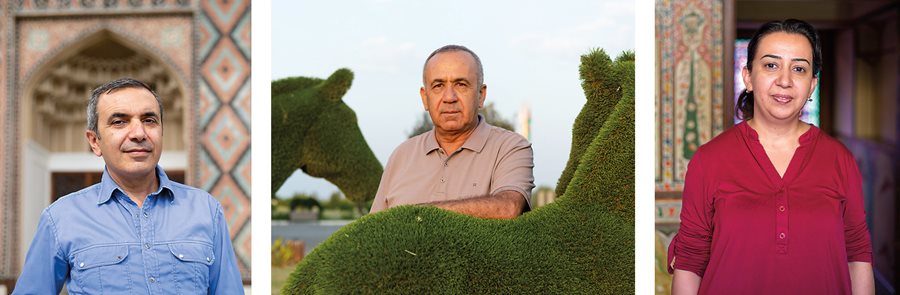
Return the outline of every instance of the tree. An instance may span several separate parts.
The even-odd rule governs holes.
[[[511,121],[504,118],[495,109],[493,102],[487,102],[484,107],[479,109],[479,114],[481,114],[489,124],[515,132],[514,125]],[[431,130],[433,127],[433,123],[428,113],[423,111],[422,115],[416,123],[408,135],[409,138],[413,137]]]

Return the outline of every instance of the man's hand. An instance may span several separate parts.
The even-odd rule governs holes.
[[[514,191],[502,191],[491,195],[482,196],[458,200],[444,201],[422,204],[432,206],[480,218],[493,219],[512,219],[519,216],[523,212],[527,205],[525,198],[521,193]]]

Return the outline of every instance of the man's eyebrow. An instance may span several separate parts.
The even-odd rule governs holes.
[[[127,114],[123,113],[117,113],[119,112],[115,113],[114,113],[109,116],[109,119],[118,118],[126,118],[131,117]]]
[[[760,58],[770,57],[768,58],[778,59],[780,59],[778,60],[784,59],[780,56],[769,54],[765,54],[767,55],[764,55]],[[807,59],[803,58],[794,58],[790,61],[805,62],[808,64],[812,64]]]
[[[159,117],[159,116],[156,112],[150,111],[142,114],[142,117]]]

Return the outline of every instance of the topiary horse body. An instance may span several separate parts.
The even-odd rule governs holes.
[[[548,294],[599,293],[626,294],[634,291],[634,55],[628,52],[613,63],[602,49],[582,57],[581,74],[588,99],[585,108],[599,106],[602,110],[582,111],[573,130],[573,149],[585,150],[578,161],[570,161],[565,173],[572,176],[563,195],[557,201],[512,220],[483,220],[427,206],[404,206],[365,216],[339,230],[319,246],[300,263],[282,290],[282,294],[346,294],[350,293],[451,294],[488,294],[505,293]],[[603,99],[604,103],[591,103],[595,99]],[[598,84],[608,90],[597,91]]]
[[[299,169],[311,176],[324,178],[338,187],[348,199],[360,203],[374,198],[383,170],[381,165],[367,144],[358,126],[355,114],[341,99],[350,87],[353,77],[352,71],[341,68],[325,80],[316,78],[298,77],[286,78],[272,82],[272,190],[278,189],[295,170]]]

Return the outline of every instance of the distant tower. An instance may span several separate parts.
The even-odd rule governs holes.
[[[529,142],[532,141],[531,134],[531,118],[530,105],[526,102],[520,109],[517,116],[518,122],[517,126],[518,126],[517,131],[519,134],[526,138]]]

